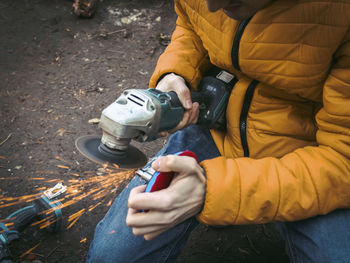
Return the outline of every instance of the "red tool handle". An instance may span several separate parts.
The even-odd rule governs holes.
[[[155,172],[152,177],[150,181],[148,183],[145,192],[152,192],[160,190],[168,187],[174,175],[174,172]],[[182,151],[184,152],[179,152],[174,154],[174,155],[183,156],[188,156],[193,158],[197,161],[198,161],[197,157],[194,152],[190,151]]]

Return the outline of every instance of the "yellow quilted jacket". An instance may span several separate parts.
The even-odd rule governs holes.
[[[222,156],[201,163],[207,174],[207,189],[204,207],[198,217],[204,224],[219,225],[259,223],[275,221],[292,221],[330,212],[335,209],[350,208],[350,0],[279,0],[273,2],[257,13],[249,20],[237,21],[226,16],[222,10],[212,13],[208,12],[205,0],[175,0],[175,8],[178,18],[171,42],[159,59],[154,73],[150,81],[150,87],[155,87],[158,80],[164,73],[173,72],[184,77],[195,90],[202,76],[211,64],[234,73],[239,79],[232,91],[227,109],[227,132],[212,131],[213,138]]]

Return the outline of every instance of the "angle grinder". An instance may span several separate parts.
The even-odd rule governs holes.
[[[113,163],[117,165],[121,168],[139,168],[145,165],[147,161],[145,154],[135,147],[129,144],[133,140],[140,142],[151,141],[156,139],[159,132],[168,131],[176,127],[183,117],[184,109],[176,93],[172,91],[167,93],[156,89],[130,89],[124,91],[119,98],[102,111],[99,126],[102,130],[102,137],[93,135],[83,136],[77,139],[75,143],[77,148],[84,156],[93,161],[101,164],[106,163]],[[237,80],[233,75],[225,71],[221,71],[213,76],[206,76],[201,81],[196,92],[191,92],[192,102],[199,102],[199,116],[197,124],[205,127],[217,129],[224,129],[226,124],[226,108],[231,91],[234,84]]]

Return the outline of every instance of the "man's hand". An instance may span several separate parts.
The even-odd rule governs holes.
[[[162,172],[167,172],[172,171],[177,173],[168,188],[158,191],[150,193],[144,193],[145,185],[134,188],[130,194],[128,202],[129,209],[126,221],[127,225],[133,229],[133,233],[137,236],[143,235],[146,240],[149,240],[200,212],[204,202],[206,182],[204,171],[193,157],[169,155],[161,157],[154,161],[152,165],[153,169]],[[142,210],[147,212],[139,212]]]
[[[193,103],[191,97],[189,88],[186,85],[185,81],[182,77],[177,75],[173,73],[171,73],[164,76],[159,82],[155,88],[165,92],[175,91],[177,94],[181,103],[185,110],[183,118],[179,124],[172,130],[168,132],[172,133],[176,131],[182,129],[191,124],[195,124],[197,122],[199,113],[199,105],[197,102]],[[162,135],[166,135],[164,132]]]

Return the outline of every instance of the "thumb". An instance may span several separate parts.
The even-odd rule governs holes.
[[[185,83],[181,83],[181,85],[179,85],[176,91],[177,94],[181,103],[186,110],[190,110],[192,107],[192,103],[191,94],[189,89],[186,85]]]
[[[152,168],[157,171],[164,172],[177,172],[177,173],[193,171],[198,164],[196,160],[194,158],[187,156],[168,155],[166,156],[162,156],[156,159],[152,164]]]

